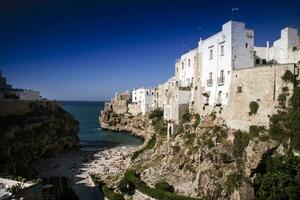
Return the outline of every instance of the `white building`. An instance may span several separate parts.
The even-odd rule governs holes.
[[[175,65],[175,73],[176,85],[180,87],[191,87],[194,79],[194,72],[196,61],[196,55],[198,51],[198,48],[191,50],[180,57],[180,59],[178,59]]]
[[[150,111],[151,110],[155,107],[155,101],[154,103],[155,97],[155,89],[150,89],[140,88],[138,89],[134,89],[132,92],[132,103],[137,103],[140,107],[140,111],[141,109],[142,114],[146,114],[145,113]]]
[[[273,46],[270,47],[268,41],[266,47],[255,47],[255,63],[256,65],[260,65],[268,63],[276,63],[281,64],[294,63],[298,63],[300,60],[300,37],[298,34],[298,29],[288,27],[281,30],[281,36],[278,40],[274,41]]]
[[[222,26],[222,30],[214,35],[204,40],[199,40],[198,50],[202,53],[201,80],[201,85],[203,94],[204,102],[209,105],[225,105],[228,103],[231,74],[232,70],[253,67],[254,63],[254,34],[253,30],[246,28],[243,22],[230,21]]]

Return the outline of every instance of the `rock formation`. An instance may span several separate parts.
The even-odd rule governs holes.
[[[79,147],[79,140],[77,134],[79,130],[79,122],[74,119],[72,115],[64,110],[54,102],[46,101],[30,101],[8,100],[2,100],[0,103],[0,127],[1,141],[0,150],[0,172],[4,174],[17,175],[29,178],[35,175],[34,168],[34,163],[42,159]]]

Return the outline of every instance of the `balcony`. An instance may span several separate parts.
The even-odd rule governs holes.
[[[218,77],[217,83],[219,84],[217,85],[224,85],[225,79],[224,75],[223,77]]]
[[[216,100],[215,105],[217,106],[221,106],[222,104],[222,98],[220,97],[219,96]]]
[[[213,80],[212,79],[208,79],[207,82],[207,87],[211,87],[213,84]]]

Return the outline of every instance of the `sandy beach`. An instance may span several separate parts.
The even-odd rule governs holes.
[[[50,159],[44,161],[38,164],[38,168],[39,176],[45,178],[53,176],[63,176],[68,178],[70,182],[70,185],[74,190],[77,195],[80,199],[103,199],[100,194],[97,188],[93,186],[89,179],[89,173],[96,173],[100,175],[104,180],[108,177],[121,173],[128,167],[130,160],[130,156],[137,147],[131,147],[127,146],[125,147],[116,147],[108,149],[99,150],[94,152],[90,151],[84,151],[82,150],[69,152]]]

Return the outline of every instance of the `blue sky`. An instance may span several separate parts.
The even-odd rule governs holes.
[[[200,37],[205,38],[221,30],[221,25],[230,20],[231,8],[235,7],[239,8],[233,19],[246,22],[246,26],[255,29],[255,45],[265,45],[267,40],[273,41],[279,37],[281,29],[286,26],[292,26],[300,29],[300,3],[294,0],[287,0],[283,2],[271,1],[230,1],[168,0],[91,0],[87,1],[65,0],[0,0],[0,68],[13,86],[20,88],[28,88],[39,90],[43,96],[50,99],[65,100],[108,100],[115,92],[142,86],[155,86],[172,76],[175,59],[188,50],[195,48]]]

